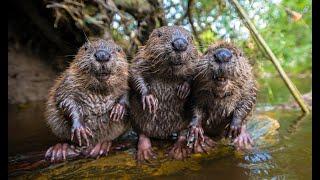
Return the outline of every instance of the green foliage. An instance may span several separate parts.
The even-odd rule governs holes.
[[[278,4],[271,1],[261,0],[252,1],[244,0],[240,0],[240,4],[243,6],[274,53],[279,59],[286,72],[295,74],[304,73],[310,73],[312,65],[311,60],[312,56],[311,52],[312,48],[312,36],[311,38],[312,21],[311,12],[312,8],[310,0],[295,1],[283,0]],[[249,34],[238,15],[233,6],[226,1],[215,1],[201,0],[196,2],[195,6],[194,17],[195,24],[199,32],[199,36],[204,45],[204,49],[213,42],[218,39],[228,39],[234,42],[242,48],[250,59],[258,66],[261,73],[270,73],[275,74],[276,71],[266,55],[257,45]],[[286,8],[301,14],[302,18],[296,21],[286,12]]]
[[[269,21],[267,28],[260,30],[262,34],[275,54],[280,59],[282,64],[287,71],[295,73],[310,71],[312,66],[311,61],[312,40],[311,35],[311,1],[296,1],[295,3],[292,1],[284,1],[281,5],[277,6],[274,5],[270,6],[270,10],[272,13],[279,12],[279,17],[269,16],[265,15],[265,18]],[[298,21],[294,21],[286,14],[285,9],[286,7],[291,9],[302,14],[302,18]],[[303,15],[303,9],[308,7],[308,10]],[[271,68],[267,66],[267,68]]]

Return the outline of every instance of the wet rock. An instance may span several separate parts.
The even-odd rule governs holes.
[[[256,114],[251,117],[251,118],[247,123],[247,130],[248,132],[251,136],[256,146],[260,148],[268,147],[273,145],[279,141],[279,135],[278,130],[280,126],[279,122],[275,119],[268,117],[270,116],[260,114]]]

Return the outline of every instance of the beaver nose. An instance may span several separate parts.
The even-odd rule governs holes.
[[[176,38],[172,43],[173,49],[176,51],[181,52],[186,50],[188,45],[188,41],[187,43],[186,39],[182,38]]]
[[[232,54],[230,50],[223,48],[219,49],[218,49],[214,55],[216,61],[219,63],[227,62],[231,60],[232,56]]]
[[[110,60],[111,56],[111,54],[104,50],[98,50],[94,55],[97,61],[101,62],[105,62]]]

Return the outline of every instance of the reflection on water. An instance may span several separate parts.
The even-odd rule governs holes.
[[[280,136],[280,140],[276,145],[245,154],[236,152],[231,148],[227,146],[219,146],[215,151],[208,155],[194,155],[186,161],[172,161],[165,157],[164,153],[161,149],[171,146],[168,144],[155,144],[158,149],[159,155],[158,159],[149,164],[145,165],[137,166],[134,159],[135,148],[131,147],[124,151],[118,151],[113,153],[108,157],[95,160],[89,160],[85,159],[72,161],[30,171],[23,171],[18,174],[11,174],[11,178],[15,177],[26,178],[43,178],[47,177],[64,178],[98,177],[105,176],[109,178],[138,178],[151,177],[175,179],[239,179],[311,179],[311,115],[301,118],[299,110],[278,110],[266,111],[258,112],[267,115],[272,118],[279,120],[280,126],[279,132]],[[9,115],[8,125],[9,145],[9,156],[20,154],[24,154],[28,152],[42,151],[58,141],[46,126],[44,122],[43,112],[44,104],[42,101],[29,104],[21,105],[9,105],[8,113]],[[16,156],[13,160],[24,156]],[[306,93],[311,89],[305,89]]]

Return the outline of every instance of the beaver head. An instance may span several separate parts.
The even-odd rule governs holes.
[[[243,55],[242,51],[231,43],[223,42],[219,42],[209,46],[209,47],[200,60],[198,68],[199,72],[197,76],[201,76],[206,79],[205,81],[212,84],[211,88],[212,87],[217,90],[223,90],[224,92],[231,91],[235,88],[240,87],[249,76],[251,76],[251,67],[248,62],[248,61]]]
[[[93,40],[86,42],[79,50],[76,56],[72,66],[74,71],[76,75],[91,85],[98,85],[100,86],[104,84],[109,85],[113,83],[108,81],[114,81],[112,77],[118,75],[125,76],[128,66],[125,54],[121,47],[116,44],[113,40],[93,39]]]
[[[75,62],[80,71],[87,73],[95,77],[99,80],[106,80],[110,75],[115,74],[118,70],[126,61],[126,56],[124,52],[121,47],[117,45],[114,41],[110,40],[97,39],[90,41],[86,42],[79,50],[75,58]]]
[[[149,38],[144,47],[145,52],[144,55],[150,63],[154,67],[158,69],[155,71],[162,70],[165,74],[169,71],[176,75],[180,73],[187,68],[189,68],[191,61],[197,58],[198,53],[194,45],[193,40],[192,34],[183,28],[178,26],[164,26],[153,30],[149,37]]]

